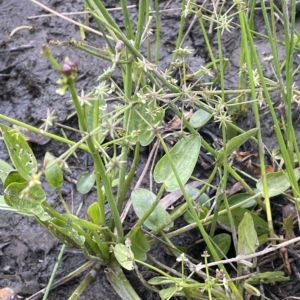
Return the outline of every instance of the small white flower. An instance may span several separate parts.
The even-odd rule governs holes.
[[[228,18],[226,14],[220,16],[218,22],[219,24],[220,25],[215,28],[217,29],[221,29],[221,35],[223,35],[225,29],[226,30],[229,32],[231,32],[230,29],[235,28],[229,24],[232,22],[233,18],[229,19],[226,18]]]
[[[188,262],[189,261],[188,258],[186,258],[184,253],[183,253],[178,257],[176,259],[177,262],[183,262],[181,261],[185,262]]]
[[[46,119],[42,119],[43,122],[44,120],[44,124],[41,127],[41,129],[45,129],[43,130],[48,131],[48,128],[53,126],[55,118],[57,118],[53,115],[55,114],[55,110],[54,109],[51,113],[48,107],[47,111],[47,115]]]
[[[83,108],[84,105],[92,106],[91,102],[88,100],[90,100],[88,96],[89,96],[89,94],[85,95],[84,92],[84,90],[82,90],[81,93],[80,97],[79,95],[78,97],[80,104]]]

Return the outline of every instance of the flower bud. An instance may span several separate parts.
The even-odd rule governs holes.
[[[74,63],[70,61],[69,62],[65,62],[65,63],[61,65],[61,73],[65,75],[66,76],[76,75],[74,76],[76,77],[78,70],[77,65]]]
[[[124,43],[120,40],[116,43],[115,48],[115,49],[117,53],[121,52],[124,47]]]
[[[42,47],[42,52],[41,50],[43,56],[49,57],[51,55],[51,51],[49,46],[47,44],[43,44]]]

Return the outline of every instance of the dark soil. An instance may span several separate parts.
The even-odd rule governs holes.
[[[62,97],[55,93],[59,76],[41,52],[42,45],[55,41],[66,42],[73,38],[80,40],[79,28],[57,17],[43,17],[32,19],[27,17],[48,13],[29,1],[0,0],[0,113],[37,127],[42,124],[41,119],[46,117],[47,109],[56,111],[57,122],[70,126],[76,126],[76,119],[66,120],[73,111],[68,94]],[[0,287],[11,287],[22,297],[28,297],[46,286],[59,252],[61,245],[46,229],[41,227],[35,220],[15,213],[0,211]],[[50,45],[54,56],[61,63],[67,56],[78,65],[79,75],[76,88],[88,91],[96,85],[96,79],[109,65],[104,61],[73,48],[62,45],[58,46]],[[173,42],[177,36],[180,14],[177,10],[162,16],[162,31],[161,54],[159,68],[164,71],[169,66],[174,48]],[[226,73],[226,88],[231,89],[237,87],[239,62],[239,31],[224,32],[224,56],[230,58],[230,63]],[[80,299],[118,299],[118,295],[113,291],[102,269]],[[184,45],[195,49],[195,55],[190,61],[190,69],[198,69],[200,65],[208,61],[208,53],[204,46],[204,39],[198,26],[194,26]],[[266,296],[272,299],[281,299],[300,295],[300,284],[294,272],[289,282],[266,286]],[[80,252],[73,249],[67,249],[60,264],[56,278],[59,279],[73,271],[87,260]],[[80,202],[84,202],[83,213],[96,196],[92,193],[84,196],[77,194],[72,183],[66,181],[63,188],[63,193],[67,202],[72,203],[75,212]],[[83,0],[77,1],[43,0],[42,3],[60,12],[83,11]],[[77,154],[79,159],[72,158],[69,162],[73,178],[77,178],[79,173],[87,169],[92,169],[91,160],[80,150]],[[51,141],[44,146],[31,144],[40,164],[47,150],[57,157],[67,149],[56,142]],[[48,299],[67,299],[78,285],[83,276],[82,274],[72,281],[57,288],[51,293]],[[276,144],[270,118],[267,114],[262,125],[265,144],[270,148],[274,148]],[[127,276],[143,299],[158,299],[157,295],[145,290],[135,275],[131,273]],[[168,256],[160,246],[155,246],[152,252],[157,259],[172,267],[176,258]],[[270,49],[266,41],[258,40],[257,49],[261,59],[270,54]],[[49,203],[59,210],[60,206],[57,195],[45,185]],[[87,34],[88,42],[99,47],[105,46],[104,40],[92,34]],[[286,204],[280,199],[273,205],[280,223],[282,219],[280,208]],[[184,237],[184,244],[192,244],[198,237],[197,232],[192,232]],[[265,27],[262,19],[258,14],[255,25],[257,31],[265,33]],[[137,179],[144,167],[148,152],[144,150],[137,173]],[[244,130],[253,128],[253,121],[250,115],[242,121]],[[0,158],[9,161],[5,144],[0,142]],[[282,263],[278,258],[273,266],[269,263],[263,267],[263,271],[270,271]],[[25,25],[33,26],[32,30],[20,29],[9,39],[10,33],[16,28]],[[123,23],[123,16],[119,10],[113,13],[119,25]],[[168,8],[180,8],[181,1],[173,0]],[[109,7],[120,6],[118,1],[103,1]],[[265,62],[264,69],[266,75],[272,77],[270,68]],[[131,18],[136,19],[138,8],[131,8]],[[143,274],[147,280],[154,274],[149,271]],[[295,123],[296,135],[300,135],[299,124]],[[217,126],[211,126],[214,133],[219,136]],[[278,96],[274,93],[274,103],[280,103]],[[162,8],[170,1],[159,1]],[[128,0],[128,5],[136,4],[138,1]],[[283,47],[278,50],[282,58],[284,54]],[[131,219],[136,220],[131,215],[127,221],[129,227]],[[119,83],[121,79],[115,74],[115,78]],[[74,16],[76,20],[83,17]],[[282,29],[278,23],[278,31]],[[300,27],[300,20],[296,26]],[[216,37],[210,37],[216,41]],[[147,187],[147,181],[143,184]]]

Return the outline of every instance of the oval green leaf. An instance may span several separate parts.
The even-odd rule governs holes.
[[[239,224],[243,218],[245,214],[246,213],[250,213],[254,222],[255,229],[257,233],[258,236],[268,233],[269,233],[268,224],[268,223],[256,214],[252,212],[251,212],[244,208],[239,207],[234,209],[231,211],[233,222],[234,220],[235,227],[238,227]],[[219,215],[218,218],[218,222],[219,222],[229,228],[230,228],[230,221],[227,213],[223,215]]]
[[[89,207],[87,211],[87,213],[89,217],[93,223],[99,225],[103,223],[104,223],[105,220],[101,220],[101,216],[99,206],[97,202],[93,202]]]
[[[134,254],[134,256],[137,260],[144,261],[148,258],[147,257],[146,253],[150,250],[150,246],[149,242],[147,238],[141,229],[137,227],[135,227],[131,232],[130,236],[131,244],[131,249]]]
[[[236,136],[229,140],[226,144],[226,148],[224,150],[224,146],[219,152],[216,162],[218,164],[222,164],[224,160],[224,158],[228,156],[230,154],[236,149],[240,147],[244,142],[255,134],[258,130],[259,129],[255,128]]]
[[[162,276],[158,276],[151,278],[148,282],[149,284],[154,285],[163,285],[174,284],[174,281],[166,277]],[[180,278],[176,278],[176,279],[181,280]]]
[[[259,297],[261,294],[259,290],[253,286],[246,282],[244,282],[243,285],[244,288],[247,292],[248,293],[255,296]]]
[[[37,162],[35,157],[31,149],[26,141],[22,135],[18,131],[3,124],[0,124],[0,128],[2,132],[3,138],[9,153],[12,162],[17,170],[23,178],[28,179],[30,178],[30,174],[37,171]]]
[[[134,268],[133,260],[134,258],[133,252],[131,251],[130,247],[128,247],[122,244],[117,244],[114,248],[114,254],[119,264],[124,268],[128,270],[133,270]]]
[[[142,218],[149,209],[149,208],[156,199],[156,195],[149,191],[145,189],[136,189],[131,193],[131,197],[134,211],[139,218]],[[154,229],[158,226],[163,223],[168,223],[168,220],[170,220],[170,225],[166,226],[164,230],[168,230],[173,227],[173,223],[170,219],[170,216],[166,210],[165,210],[159,201],[155,208],[146,220],[145,219],[144,225],[150,229]]]
[[[230,235],[226,233],[222,233],[213,237],[213,241],[217,247],[215,247],[215,249],[218,254],[219,259],[221,259],[225,256],[226,256],[228,252],[231,245],[231,235]],[[210,253],[208,248],[206,248],[206,252],[207,250],[209,254]]]
[[[53,155],[48,152],[46,152],[44,160],[44,162],[45,176],[48,183],[53,189],[58,189],[62,187],[63,183],[63,173],[61,165],[58,161],[54,162],[57,159]]]
[[[209,211],[209,210],[206,206],[202,206],[200,207],[195,209],[198,216],[199,221],[200,220],[204,219],[207,215]],[[195,223],[193,222],[197,222],[196,221],[190,211],[191,210],[187,210],[184,214],[183,217],[186,222],[190,224]]]
[[[10,171],[5,179],[3,187],[5,189],[10,184],[14,182],[21,183],[25,183],[26,181],[17,171],[13,170],[14,171]]]
[[[169,152],[173,163],[180,179],[183,185],[187,182],[191,175],[194,169],[197,162],[200,150],[201,144],[201,137],[197,134],[192,134],[185,138],[180,140]],[[166,190],[170,192],[177,190],[180,188],[172,169],[168,158],[166,153],[159,161],[156,165],[154,172],[154,178],[157,183],[164,183],[166,186]]]
[[[213,115],[202,109],[198,109],[192,116],[190,119],[189,123],[195,128],[198,128],[204,126],[211,118],[212,116]]]
[[[253,219],[250,212],[246,212],[238,227],[238,237],[237,254],[245,255],[252,254],[254,253],[259,244],[258,238],[254,224]]]
[[[14,171],[10,171],[6,177],[4,182],[3,185],[3,190],[5,190],[10,184],[15,182],[20,183],[25,183],[26,181],[17,171],[13,170]],[[8,197],[4,197],[6,204],[12,207],[13,206],[10,201]]]
[[[209,209],[210,207],[210,203],[208,195],[205,193],[203,193],[203,194],[197,197],[194,201],[196,203],[200,205],[204,205],[205,206]],[[199,192],[199,189],[196,188],[192,186],[187,186],[185,189],[189,197],[192,198],[196,196]]]
[[[80,192],[81,194],[85,194],[87,193],[91,190],[95,183],[95,173],[83,172],[78,179],[77,182],[76,186],[79,193]]]
[[[246,280],[247,283],[252,284],[256,284],[267,283],[276,282],[289,281],[290,279],[289,277],[283,276],[286,274],[282,271],[275,271],[273,272],[265,272],[257,274],[252,275],[251,277]]]
[[[273,197],[281,194],[291,186],[291,184],[288,178],[288,175],[286,171],[282,171],[278,172],[275,172],[266,174],[266,177],[268,189],[268,195],[269,197]],[[256,186],[258,190],[262,193],[262,196],[264,196],[263,191],[264,193],[262,179],[261,177],[258,181]],[[293,169],[297,181],[300,177],[300,170],[296,169]]]
[[[44,214],[44,210],[41,204],[46,198],[46,195],[44,191],[40,186],[36,185],[29,187],[27,182],[20,183],[16,182],[12,182],[14,183],[9,184],[7,188],[4,190],[4,194],[5,200],[8,204],[10,204],[19,211],[28,214],[35,215],[38,217],[42,217]]]
[[[251,197],[249,194],[245,193],[238,193],[228,198],[228,203],[230,207],[240,203],[246,200]],[[250,200],[244,204],[239,207],[246,208],[252,208],[256,205],[256,201],[253,199]],[[225,203],[220,206],[220,210],[226,209]]]
[[[171,286],[173,287],[166,288],[159,291],[159,294],[162,300],[169,299],[171,299],[180,288],[181,287]]]

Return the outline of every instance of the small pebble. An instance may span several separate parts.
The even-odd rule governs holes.
[[[5,300],[13,300],[15,296],[15,293],[13,289],[7,287],[5,288],[0,289],[0,299]]]

